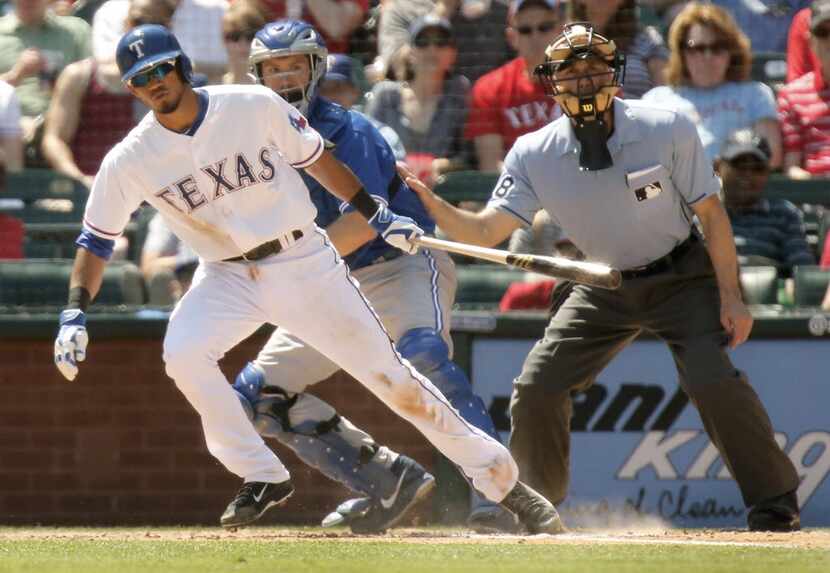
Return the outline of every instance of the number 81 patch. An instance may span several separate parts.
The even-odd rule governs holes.
[[[493,196],[497,198],[501,198],[505,196],[513,189],[514,185],[514,179],[508,174],[504,174],[500,179],[497,184],[493,192]]]

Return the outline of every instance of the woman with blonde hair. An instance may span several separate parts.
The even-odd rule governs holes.
[[[774,94],[767,85],[749,79],[751,64],[751,48],[749,40],[726,10],[708,3],[690,2],[677,16],[669,31],[670,57],[666,72],[667,85],[655,88],[644,94],[643,99],[688,115],[696,125],[707,155],[714,160],[727,136],[733,131],[744,128],[752,128],[769,142],[772,152],[771,167],[781,166],[782,142]]]

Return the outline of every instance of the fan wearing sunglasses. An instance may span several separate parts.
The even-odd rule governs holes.
[[[713,4],[692,1],[678,14],[669,31],[670,57],[666,76],[667,85],[655,88],[646,93],[642,98],[661,106],[668,106],[688,116],[695,123],[706,154],[713,161],[731,132],[751,127],[769,143],[771,152],[770,167],[776,170],[782,163],[782,140],[773,91],[765,84],[750,80],[751,57],[750,42],[727,11]]]
[[[256,32],[266,24],[265,17],[254,0],[235,0],[224,15],[222,21],[223,40],[228,56],[228,68],[222,79],[222,84],[248,84],[255,83],[254,78],[250,75],[248,61],[252,41]]]
[[[574,0],[571,4],[571,21],[584,21],[591,22],[599,32],[615,42],[616,48],[626,56],[626,71],[624,97],[628,99],[637,99],[654,87],[663,84],[664,72],[669,56],[669,52],[659,31],[652,26],[644,26],[640,23],[636,0]]]
[[[428,181],[433,181],[443,173],[465,167],[465,159],[462,146],[462,134],[467,111],[467,99],[470,87],[468,79],[453,72],[457,52],[453,30],[449,21],[434,15],[428,15],[415,21],[410,28],[409,81],[399,82],[384,81],[376,85],[366,108],[367,115],[391,127],[400,137],[407,154],[407,163]]]
[[[500,172],[503,159],[518,137],[541,128],[561,114],[557,104],[546,95],[542,86],[534,77],[533,70],[545,60],[545,49],[560,32],[566,17],[565,3],[557,0],[515,0],[510,4],[506,33],[508,41],[518,54],[517,58],[479,78],[473,87],[470,111],[465,128],[465,139],[473,141],[479,170],[490,172]]]
[[[46,116],[42,146],[43,154],[53,169],[90,187],[105,154],[133,128],[148,109],[129,95],[121,80],[121,75],[115,63],[91,57],[69,65],[58,77]],[[126,25],[130,28],[145,24],[169,25],[174,9],[172,2],[157,0],[130,0]]]

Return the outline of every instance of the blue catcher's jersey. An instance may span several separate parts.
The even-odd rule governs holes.
[[[347,110],[336,104],[318,96],[310,104],[307,118],[312,126],[326,140],[334,145],[333,154],[353,171],[367,190],[376,200],[386,203],[395,213],[412,218],[427,233],[433,233],[435,224],[414,192],[397,176],[395,155],[389,145],[367,118],[358,112]],[[328,192],[312,177],[301,172],[304,181],[309,189],[311,198],[318,211],[315,221],[321,228],[326,228],[344,213],[352,211],[353,207]],[[345,257],[345,261],[352,270],[367,266],[380,257],[392,255],[397,249],[387,243],[379,236]]]

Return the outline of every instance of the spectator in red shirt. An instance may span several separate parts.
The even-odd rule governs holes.
[[[266,16],[268,21],[286,18],[305,20],[323,35],[329,53],[349,53],[349,37],[363,22],[369,6],[369,0],[260,0],[260,4]]]
[[[470,110],[465,130],[465,137],[474,143],[479,170],[489,172],[499,172],[505,155],[519,136],[536,130],[547,124],[561,113],[554,101],[545,95],[542,85],[533,76],[533,69],[545,60],[545,49],[561,31],[565,16],[564,3],[557,0],[514,0],[508,14],[507,39],[519,54],[517,58],[481,77],[473,86]]]
[[[810,46],[810,31],[811,8],[805,8],[796,13],[792,21],[788,35],[787,56],[787,70],[786,81],[791,82],[809,72],[820,70],[820,62]]]
[[[818,0],[812,5],[810,25],[810,44],[820,63],[816,71],[810,72],[787,84],[780,91],[778,97],[779,114],[784,140],[784,169],[791,178],[805,179],[817,176],[825,177],[830,176],[830,88],[827,84],[830,73],[830,0]]]

